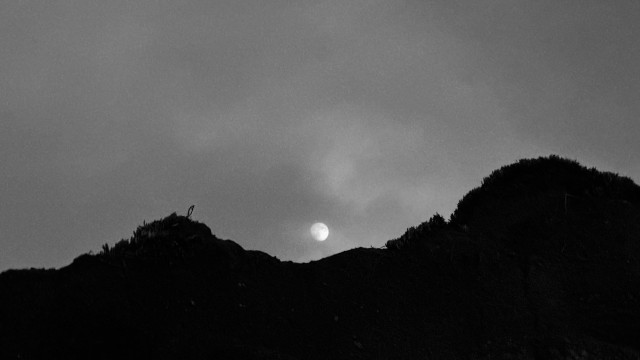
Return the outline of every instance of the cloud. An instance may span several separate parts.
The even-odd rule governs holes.
[[[61,265],[77,254],[126,237],[137,224],[197,204],[195,216],[210,225],[216,234],[232,238],[248,248],[262,249],[286,259],[308,259],[358,245],[378,245],[438,212],[448,215],[459,199],[493,169],[520,158],[556,152],[623,173],[637,168],[638,139],[638,114],[640,46],[636,34],[638,5],[589,1],[579,5],[553,2],[349,1],[326,0],[297,2],[219,1],[107,3],[40,3],[10,2],[0,5],[0,62],[0,159],[5,169],[0,193],[12,206],[0,211],[4,235],[23,245],[6,262]],[[321,245],[304,241],[308,222],[324,220],[336,235]],[[27,234],[19,230],[30,225],[33,217],[51,219]],[[25,200],[25,194],[38,194],[37,200]],[[59,255],[47,257],[55,247]]]

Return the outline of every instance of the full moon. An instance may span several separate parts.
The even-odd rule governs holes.
[[[323,223],[318,222],[312,225],[310,229],[310,232],[314,239],[318,241],[322,241],[326,240],[329,235],[329,230],[327,226]]]

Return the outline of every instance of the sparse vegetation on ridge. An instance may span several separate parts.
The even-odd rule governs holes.
[[[144,220],[142,225],[138,226],[129,239],[124,239],[118,242],[111,248],[108,244],[104,244],[101,251],[98,256],[105,259],[122,258],[155,259],[164,259],[181,258],[185,256],[191,241],[212,235],[207,226],[191,219],[191,215],[193,210],[193,206],[189,208],[187,216],[179,216],[175,212],[162,219],[153,221],[148,223]]]
[[[555,155],[533,159],[523,159],[494,171],[482,180],[482,185],[468,192],[459,202],[450,219],[450,223],[455,226],[461,226],[470,222],[471,218],[481,212],[481,206],[487,206],[484,201],[489,198],[519,198],[536,196],[542,193],[553,196],[557,196],[558,202],[564,204],[566,197],[578,198],[583,197],[604,197],[636,203],[640,203],[640,189],[631,179],[608,172],[601,172],[594,168],[588,169],[574,160],[565,159]],[[527,208],[523,208],[518,211],[526,212]]]
[[[416,227],[409,227],[404,234],[398,238],[387,241],[385,245],[387,249],[392,250],[412,249],[421,242],[428,241],[427,239],[435,233],[446,228],[447,224],[446,220],[440,214],[436,213],[429,220],[422,223]]]

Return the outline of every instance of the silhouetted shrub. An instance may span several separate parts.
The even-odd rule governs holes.
[[[594,168],[588,169],[574,160],[562,158],[556,155],[534,159],[522,159],[517,162],[494,171],[482,181],[482,185],[466,194],[458,203],[456,210],[452,213],[449,223],[458,227],[468,225],[475,220],[487,217],[489,213],[495,214],[492,209],[504,210],[505,199],[519,199],[534,198],[543,194],[556,197],[559,203],[564,202],[566,196],[581,197],[607,197],[613,199],[630,201],[636,204],[640,203],[640,189],[631,179],[608,172],[601,172]],[[527,208],[519,208],[518,212],[526,212]]]
[[[436,212],[429,220],[422,223],[416,227],[409,227],[404,234],[398,238],[387,241],[385,245],[388,249],[395,250],[412,248],[420,242],[425,240],[434,233],[447,227],[447,223],[443,216]]]
[[[143,221],[143,225],[137,227],[130,239],[123,239],[110,248],[107,244],[103,245],[102,250],[98,255],[104,258],[127,258],[150,259],[172,259],[184,257],[186,251],[189,245],[189,241],[202,236],[210,236],[211,232],[207,226],[196,221],[191,220],[190,216],[192,210],[190,209],[188,216],[179,216],[175,212],[162,219],[147,223]]]

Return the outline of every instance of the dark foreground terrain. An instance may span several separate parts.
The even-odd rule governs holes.
[[[629,179],[583,167],[573,161],[550,157],[517,162],[494,172],[462,199],[448,223],[439,214],[387,244],[387,249],[358,248],[307,264],[283,262],[262,252],[244,250],[232,241],[217,239],[205,225],[176,214],[137,228],[133,237],[95,255],[82,255],[60,270],[12,270],[0,274],[0,359],[56,358],[255,359],[640,359],[640,188]]]

